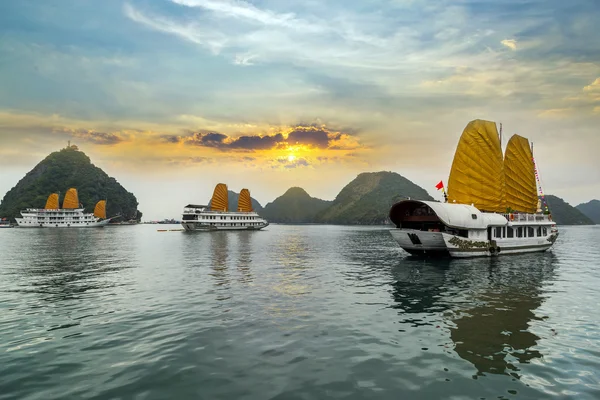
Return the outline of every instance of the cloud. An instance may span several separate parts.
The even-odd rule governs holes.
[[[307,148],[313,148],[335,150],[357,148],[361,147],[356,138],[349,134],[330,130],[324,126],[311,125],[306,127],[300,125],[271,134],[262,134],[244,135],[235,137],[212,131],[203,131],[189,132],[185,135],[161,135],[162,142],[177,144],[181,143],[194,146],[216,148],[222,150],[237,150],[248,151],[278,149],[285,149],[291,146],[303,146]]]
[[[501,41],[501,44],[511,49],[512,50],[516,50],[517,48],[517,41],[513,39],[506,39]]]
[[[287,139],[288,144],[293,145],[299,144],[312,146],[320,148],[326,148],[329,146],[330,140],[334,141],[335,137],[339,140],[340,135],[333,134],[331,139],[330,138],[329,133],[324,130],[318,129],[314,129],[303,127],[298,127],[289,133]]]
[[[114,133],[98,132],[93,130],[89,130],[81,129],[71,130],[63,129],[62,132],[66,132],[71,134],[75,138],[88,142],[99,145],[114,145],[122,142],[126,139]]]

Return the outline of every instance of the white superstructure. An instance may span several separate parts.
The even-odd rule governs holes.
[[[209,206],[188,204],[184,209],[181,223],[186,231],[209,230],[259,230],[269,225],[267,221],[259,216],[256,212],[234,212],[212,211]]]
[[[29,208],[20,212],[23,218],[15,218],[19,227],[30,228],[48,228],[101,227],[107,225],[110,219],[102,219],[95,217],[93,213],[85,213],[83,208],[73,209],[39,209]]]

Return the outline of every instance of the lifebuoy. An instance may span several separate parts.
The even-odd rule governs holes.
[[[510,220],[513,221],[514,221],[514,214],[511,213],[510,216]]]

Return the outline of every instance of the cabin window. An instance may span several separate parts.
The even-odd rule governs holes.
[[[501,238],[502,236],[502,228],[500,227],[496,227],[494,230],[494,237],[497,238]]]
[[[533,227],[528,227],[527,229],[528,233],[527,237],[535,237],[535,231]]]
[[[473,220],[476,220],[477,219],[477,215],[475,214],[473,214],[471,215]]]
[[[542,229],[541,227],[537,227],[537,236],[540,237],[542,236]]]
[[[547,236],[547,229],[545,226],[542,230],[543,232],[543,236]]]
[[[517,230],[517,236],[518,238],[522,238],[523,236],[523,227],[518,227]]]

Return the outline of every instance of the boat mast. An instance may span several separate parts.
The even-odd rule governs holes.
[[[502,148],[502,123],[499,123],[500,128],[499,129],[499,135],[500,145]]]

